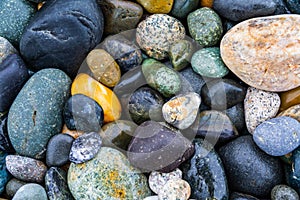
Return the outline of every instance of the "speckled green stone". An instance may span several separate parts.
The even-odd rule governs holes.
[[[4,37],[9,40],[12,44],[17,45],[18,45],[19,42],[24,29],[28,24],[31,18],[34,14],[36,11],[36,6],[32,3],[26,0],[2,0],[0,3],[0,36]]]
[[[296,191],[292,188],[286,185],[278,185],[274,187],[271,192],[271,200],[299,200],[299,196]]]
[[[68,184],[72,194],[76,200],[97,200],[102,199],[109,200],[122,199],[139,200],[151,195],[151,191],[147,184],[147,178],[138,170],[130,165],[130,164],[126,157],[120,151],[107,147],[102,147],[94,159],[82,164],[71,164],[68,173]]]
[[[160,92],[163,96],[168,97],[170,97],[174,95],[180,91],[181,87],[181,81],[180,77],[177,72],[169,68],[160,62],[153,59],[145,59],[142,65],[142,71],[149,86],[155,89]]]
[[[192,43],[186,40],[181,40],[171,45],[169,52],[169,56],[172,63],[174,69],[178,71],[182,70],[183,69],[189,65],[193,52],[193,48]]]
[[[198,8],[199,4],[199,0],[174,0],[173,6],[171,11],[171,15],[177,18],[184,18],[192,11],[196,10]]]
[[[13,54],[17,54],[17,51],[12,45],[6,38],[0,37],[0,65],[2,62],[8,55]]]
[[[191,36],[195,40],[201,45],[204,47],[211,46],[213,46],[217,44],[221,38],[223,31],[222,23],[220,18],[217,13],[212,10],[212,9],[205,7],[197,10],[189,14],[187,19],[189,31]]]
[[[46,150],[46,146],[50,137],[61,132],[62,124],[62,113],[63,107],[69,95],[71,80],[64,72],[58,69],[44,69],[34,74],[27,82],[20,92],[9,110],[8,121],[8,134],[14,148],[18,154],[38,159],[43,158]]]
[[[220,54],[220,49],[217,47],[212,47],[208,48],[204,48],[194,53],[192,58],[191,60],[191,64],[194,71],[200,75],[212,78],[221,78],[228,74],[229,70],[228,69],[223,62],[221,57]]]

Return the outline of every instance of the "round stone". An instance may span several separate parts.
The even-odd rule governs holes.
[[[297,192],[292,188],[286,185],[278,185],[274,187],[271,192],[271,200],[281,200],[285,199],[292,200],[299,200],[299,196]]]
[[[228,74],[229,70],[228,69],[223,62],[220,55],[220,49],[217,47],[213,47],[209,48],[204,48],[194,53],[191,60],[191,64],[194,71],[200,75],[212,78],[221,78]]]
[[[193,39],[198,42],[201,46],[205,47],[209,46],[213,46],[217,44],[221,38],[223,32],[222,23],[220,18],[217,13],[212,10],[212,9],[205,7],[196,10],[188,15],[187,20],[189,31]]]
[[[5,38],[0,36],[0,65],[6,57],[11,54],[15,54],[19,53],[17,51],[9,41]]]
[[[294,42],[298,40],[300,28],[300,15],[278,15],[274,16],[264,17],[247,20],[233,27],[222,39],[220,47],[222,59],[228,68],[244,82],[253,87],[263,90],[277,92],[287,91],[297,87],[300,85],[300,68],[298,64],[300,53],[300,42]],[[231,6],[226,0],[226,4]]]
[[[147,12],[152,13],[169,13],[171,11],[173,4],[174,0],[166,0],[162,1],[152,0],[137,0],[137,2],[143,6]]]
[[[167,199],[174,200],[172,199],[181,200],[188,200],[191,194],[191,189],[189,183],[181,179],[171,179],[164,185],[161,191],[159,191],[158,198],[161,200]]]
[[[186,18],[189,13],[197,9],[199,5],[199,0],[174,0],[173,6],[170,14],[175,17],[178,18],[182,18],[180,19]]]
[[[254,131],[257,126],[263,122],[276,116],[277,113],[279,109],[281,101],[279,96],[277,93],[269,92],[261,90],[251,87],[250,86],[247,90],[246,96],[244,100],[245,119],[247,128],[249,132],[253,134]]]
[[[126,157],[120,152],[114,149],[107,147],[102,147],[95,158],[83,164],[71,164],[68,173],[68,185],[72,194],[75,199],[128,199],[139,200],[151,195],[151,191],[147,184],[147,178],[138,170],[130,165],[130,164]]]
[[[190,64],[190,60],[193,52],[193,45],[190,41],[186,40],[180,40],[171,45],[169,51],[169,56],[172,63],[173,68],[177,71],[179,71],[183,69],[189,65]]]
[[[295,149],[300,145],[300,123],[296,120],[289,117],[283,116],[281,117],[273,118],[264,122],[257,127],[254,132],[253,135],[254,142],[264,151],[268,154],[274,156],[282,156],[291,152]]]
[[[171,44],[179,40],[184,39],[185,35],[185,29],[181,22],[175,18],[172,17],[165,14],[155,14],[150,16],[141,22],[139,24],[136,31],[136,40],[139,45],[147,54],[147,55],[156,59],[161,60],[168,57],[168,52]]]
[[[33,183],[28,183],[20,188],[16,193],[12,200],[48,200],[47,195],[45,190],[41,185]]]
[[[27,183],[22,181],[21,181],[15,178],[12,178],[6,185],[5,190],[7,195],[11,198],[12,198],[19,189]]]
[[[175,170],[168,173],[163,173],[154,171],[150,173],[148,181],[149,183],[150,189],[156,194],[157,194],[162,190],[164,185],[170,180],[175,179],[181,179],[182,177],[182,172],[179,168],[175,169]]]

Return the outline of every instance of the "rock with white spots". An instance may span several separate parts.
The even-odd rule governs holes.
[[[263,122],[276,116],[277,112],[279,111],[280,103],[280,98],[278,94],[273,92],[269,92],[261,90],[251,87],[249,87],[244,101],[245,117],[246,124],[247,128],[250,133],[253,133],[256,127]]]
[[[188,200],[190,196],[191,192],[191,189],[189,183],[181,179],[173,179],[175,180],[170,180],[164,185],[163,189],[159,192],[158,197],[159,200]]]

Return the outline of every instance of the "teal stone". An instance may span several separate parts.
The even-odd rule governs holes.
[[[8,154],[2,151],[0,151],[0,194],[3,193],[4,190],[7,182],[9,181],[10,176],[6,168],[6,164],[5,159],[7,155]]]
[[[272,189],[271,194],[271,200],[282,200],[286,199],[287,200],[299,200],[299,196],[296,191],[292,188],[286,185],[277,185]]]
[[[71,80],[63,71],[56,69],[44,69],[34,74],[26,83],[11,106],[8,117],[8,134],[14,148],[18,154],[38,159],[45,157],[46,146],[50,138],[61,131],[62,125],[62,113],[64,105],[69,96]]]
[[[158,61],[154,59],[145,59],[142,65],[142,71],[149,86],[161,93],[162,95],[166,97],[170,97],[176,94],[180,91],[181,87],[181,80],[179,74],[174,70],[170,68]]]
[[[18,53],[16,49],[13,46],[6,38],[2,37],[0,37],[0,64],[5,60],[8,55],[12,54],[16,54]]]
[[[18,46],[21,36],[23,33],[24,29],[28,24],[31,18],[35,13],[37,9],[36,10],[36,5],[26,0],[5,0],[1,1],[0,2],[0,35],[8,40],[14,45]]]
[[[218,47],[212,47],[208,48],[204,48],[194,53],[191,60],[191,64],[194,71],[200,75],[207,77],[214,78],[221,78],[227,75],[229,72],[228,68],[225,65],[221,57],[220,52],[220,48]]]
[[[300,1],[298,0],[286,0],[286,2],[287,6],[292,13],[296,14],[300,14]]]
[[[193,52],[193,48],[192,43],[186,40],[181,40],[177,42],[176,42],[170,46],[169,55],[171,61],[174,69],[177,71],[179,71],[183,69],[189,65]]]
[[[189,31],[193,39],[197,41],[200,45],[204,47],[213,46],[217,44],[220,40],[223,32],[222,22],[220,18],[216,12],[209,8],[205,7],[203,8],[197,9],[197,10],[189,14],[187,19]]]
[[[102,147],[94,159],[82,164],[76,164],[72,163],[68,171],[68,185],[73,196],[77,200],[85,199],[92,200],[97,200],[101,199],[110,200],[121,199],[140,200],[151,195],[150,187],[149,189],[146,176],[142,174],[139,170],[131,166],[127,158],[118,150],[108,147]]]
[[[191,12],[197,9],[199,5],[199,0],[174,0],[173,6],[170,14],[175,17],[178,18],[184,18]]]
[[[19,189],[15,195],[12,200],[48,200],[47,195],[45,190],[41,185],[33,183],[30,183],[23,186]]]

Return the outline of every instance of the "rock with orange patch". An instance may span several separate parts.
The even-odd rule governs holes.
[[[83,134],[85,133],[83,131],[73,130],[69,130],[65,124],[62,129],[61,133],[67,134],[71,136],[75,139],[82,135]]]
[[[212,8],[213,6],[213,4],[214,0],[201,0],[200,3],[201,7],[208,7]]]
[[[120,118],[121,112],[121,106],[119,101],[117,97],[113,92],[113,91],[108,88],[94,79],[88,75],[83,73],[78,75],[72,84],[71,90],[71,94],[73,95],[78,94],[82,94],[87,96],[93,99],[103,108],[104,112],[104,122],[111,122],[116,120]]]
[[[71,164],[68,173],[68,185],[72,194],[75,199],[89,199],[93,200],[102,199],[124,199],[139,200],[151,195],[151,191],[147,183],[147,178],[137,169],[131,166],[127,158],[119,151],[108,147],[102,147],[94,159],[82,164]]]
[[[200,96],[196,93],[190,93],[186,94],[181,94],[174,97],[163,105],[162,111],[164,119],[169,123],[176,127],[180,129],[185,129],[192,125],[195,120],[196,119],[199,108],[201,101],[201,100]]]
[[[281,111],[285,110],[295,105],[300,104],[300,87],[298,87],[292,90],[281,93],[280,96],[281,101],[280,110]]]
[[[223,38],[220,46],[222,59],[230,70],[246,83],[251,86],[263,90],[277,92],[290,90],[299,86],[300,86],[300,19],[300,15],[279,15],[275,16],[255,18],[242,22],[231,29],[227,33]]]
[[[137,2],[143,6],[149,13],[164,13],[166,14],[170,12],[172,8],[174,0],[137,0]]]

